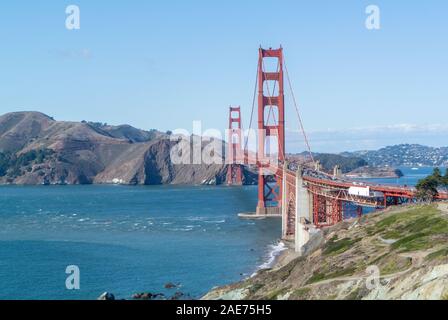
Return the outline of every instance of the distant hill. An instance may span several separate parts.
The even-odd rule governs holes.
[[[373,172],[382,175],[376,168],[386,167],[395,168],[401,166],[417,167],[422,166],[434,167],[439,166],[448,166],[448,147],[436,148],[415,144],[400,144],[402,145],[389,146],[378,150],[366,151],[345,152],[338,154],[313,153],[314,159],[320,161],[323,170],[332,174],[335,165],[340,165],[343,174],[349,173],[354,176],[359,174],[368,176]],[[299,154],[288,154],[289,161],[303,163],[309,160],[308,153],[304,152]],[[399,177],[400,172],[396,171]]]
[[[359,168],[367,166],[369,164],[362,158],[357,156],[349,155],[330,154],[322,153],[313,153],[314,160],[319,161],[324,172],[332,173],[335,166],[338,165],[340,166],[342,173],[347,173]],[[309,161],[309,154],[306,152],[298,154],[287,154],[288,162],[305,165],[310,165]]]
[[[403,144],[401,145],[389,146],[376,151],[368,151],[346,152],[341,155],[347,156],[354,156],[362,158],[368,162],[372,166],[448,166],[448,147],[436,148],[415,144]]]
[[[37,112],[15,112],[0,116],[0,184],[88,184],[92,183],[149,184],[219,184],[225,181],[226,165],[173,165],[170,160],[170,151],[179,141],[170,141],[168,135],[154,130],[148,131],[137,129],[127,125],[113,126],[97,123],[56,121],[47,115]],[[245,181],[253,184],[254,174],[245,171]]]
[[[135,184],[220,184],[224,182],[227,168],[225,165],[173,165],[170,160],[170,150],[179,142],[170,140],[168,134],[153,130],[146,131],[127,125],[112,126],[107,124],[83,121],[79,122],[57,121],[47,115],[37,112],[15,112],[0,116],[0,184],[75,184],[106,183]],[[314,154],[315,159],[320,161],[324,170],[331,173],[335,165],[340,165],[343,173],[348,173],[363,167],[400,166],[439,166],[448,165],[448,148],[434,148],[418,145],[403,144],[384,148],[376,151],[367,151],[347,152],[336,155],[319,153]],[[257,180],[254,171],[244,170],[244,180],[246,184],[255,184]],[[288,160],[299,163],[306,162],[307,153],[292,155],[288,155]]]
[[[144,142],[160,138],[166,135],[154,129],[147,131],[135,128],[129,125],[125,125],[113,126],[105,124],[100,123],[88,122],[84,121],[81,123],[86,123],[90,126],[104,134],[108,135],[115,138],[128,140],[131,142]]]
[[[367,166],[369,164],[363,158],[355,156],[346,156],[331,154],[317,154],[314,156],[315,160],[320,161],[324,171],[331,172],[336,165],[340,166],[342,173],[347,173],[361,167]]]

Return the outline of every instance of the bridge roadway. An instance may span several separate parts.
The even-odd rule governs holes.
[[[310,193],[328,198],[352,203],[360,206],[377,208],[380,207],[386,207],[389,205],[397,205],[402,203],[415,201],[417,191],[415,187],[394,185],[387,185],[372,183],[361,181],[352,181],[335,177],[323,172],[319,172],[309,169],[303,169],[303,180],[307,189]],[[282,177],[290,187],[295,188],[297,172],[290,169],[287,165],[282,167],[276,164],[275,160],[271,161],[265,159],[261,161],[252,155],[248,156],[246,155],[244,163],[256,163],[259,168],[276,177]],[[349,194],[350,187],[369,187],[372,196],[366,197]],[[437,200],[448,200],[448,192],[441,192],[436,196]]]

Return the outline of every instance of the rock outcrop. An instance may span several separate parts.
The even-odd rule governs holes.
[[[97,298],[97,300],[106,301],[113,301],[115,300],[115,296],[111,293],[107,292],[105,292]]]

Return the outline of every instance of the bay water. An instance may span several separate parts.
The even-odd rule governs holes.
[[[418,182],[420,180],[432,174],[434,169],[433,167],[418,167],[414,168],[408,167],[397,167],[403,172],[403,177],[397,178],[385,178],[363,179],[359,179],[367,182],[374,183],[390,185],[409,186],[415,186]],[[444,174],[446,168],[440,168]]]
[[[257,200],[257,187],[173,186],[91,186],[0,186],[0,299],[95,299],[105,291],[112,292],[117,298],[130,299],[133,293],[141,292],[162,293],[170,297],[177,289],[165,289],[165,284],[170,282],[180,286],[178,290],[192,298],[198,298],[213,287],[240,280],[249,276],[261,266],[269,261],[281,235],[281,223],[279,219],[255,221],[242,220],[236,215],[240,212],[254,211]],[[67,290],[65,282],[68,275],[64,272],[69,265],[78,266],[80,271],[80,290]]]
[[[166,289],[164,284],[171,283],[178,284],[181,291],[191,298],[199,298],[213,287],[237,281],[249,276],[261,267],[268,267],[276,252],[282,245],[278,243],[281,233],[281,223],[279,219],[250,221],[238,219],[237,213],[254,211],[257,200],[257,187],[173,186],[91,186],[0,186],[0,299],[95,299],[105,291],[112,292],[117,298],[130,299],[133,293],[142,292],[163,293],[168,296],[174,294],[177,289]],[[433,168],[400,168],[405,176],[399,179],[368,179],[369,182],[413,186],[421,179],[432,173]],[[66,268],[72,264],[80,268],[80,290],[68,290],[65,283],[67,278]]]

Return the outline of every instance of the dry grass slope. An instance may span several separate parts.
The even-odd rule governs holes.
[[[204,298],[219,299],[225,294],[227,298],[232,298],[232,292],[237,289],[244,292],[244,299],[347,299],[351,300],[368,299],[446,299],[448,295],[448,206],[444,204],[435,204],[393,208],[382,212],[366,216],[356,220],[347,221],[324,231],[326,243],[307,257],[299,258],[278,269],[263,271],[256,276],[243,282],[214,290]],[[367,282],[369,275],[366,270],[370,266],[376,266],[380,272],[380,284],[373,289],[368,289]]]

